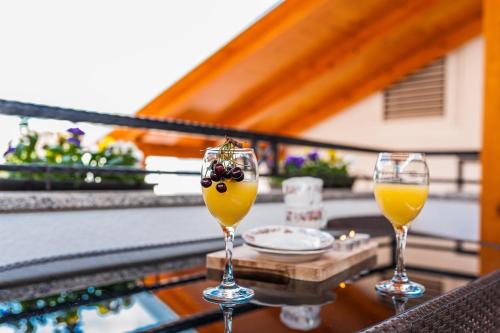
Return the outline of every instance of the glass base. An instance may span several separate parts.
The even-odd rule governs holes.
[[[398,283],[394,282],[391,280],[386,280],[380,282],[375,285],[375,290],[380,293],[387,295],[395,296],[399,296],[411,298],[421,297],[425,292],[425,288],[423,285],[410,281]]]
[[[203,295],[206,300],[213,303],[222,304],[239,304],[248,302],[254,295],[254,291],[252,289],[246,288],[236,285],[230,288],[225,288],[221,285],[212,288],[208,288],[203,291]]]

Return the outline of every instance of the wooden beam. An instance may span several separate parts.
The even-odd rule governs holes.
[[[173,156],[187,158],[202,158],[204,149],[211,146],[214,146],[214,141],[200,139],[198,138],[190,138],[184,137],[180,141],[173,144],[167,144],[163,142],[151,143],[145,142],[141,140],[135,141],[135,143],[139,149],[144,153],[144,157],[151,156]]]
[[[111,131],[108,135],[117,140],[130,141],[131,141],[135,140],[145,133],[145,131],[141,129],[131,128],[118,128]]]
[[[483,24],[483,31],[485,43],[484,98],[483,131],[483,142],[481,158],[482,162],[482,183],[481,206],[481,241],[500,244],[500,92],[500,0],[483,0],[484,17]],[[500,269],[500,250],[489,250],[483,246],[481,250],[481,272],[485,273]]]
[[[193,99],[193,95],[197,94],[208,85],[214,84],[221,75],[231,69],[254,53],[258,49],[267,44],[277,36],[286,31],[316,10],[323,4],[330,0],[310,0],[306,1],[296,0],[287,0],[274,9],[249,28],[236,37],[230,42],[199,65],[186,75],[151,101],[138,111],[136,115],[147,116],[153,116],[157,118],[163,118],[193,120],[201,120],[183,117],[183,113],[193,110],[185,106],[186,102]],[[139,130],[127,135],[127,139],[132,140],[141,136],[145,132]],[[205,114],[203,121],[208,123],[209,114]]]
[[[177,104],[185,100],[201,87],[212,82],[220,73],[230,68],[281,33],[287,30],[308,15],[319,6],[329,0],[310,0],[306,1],[296,0],[290,0],[285,2],[265,16],[257,23],[239,35],[229,43],[152,101],[139,111],[139,115],[161,115],[172,109]],[[175,113],[169,113],[168,116],[175,116]]]

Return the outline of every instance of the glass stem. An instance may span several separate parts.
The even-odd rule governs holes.
[[[396,266],[393,278],[392,277],[392,282],[397,284],[404,283],[408,282],[409,280],[406,273],[404,262],[404,253],[406,242],[408,228],[406,225],[401,227],[395,227],[396,239]]]
[[[224,333],[232,333],[232,319],[233,309],[232,307],[222,306],[221,306],[223,314],[224,324]]]
[[[398,315],[404,312],[405,310],[406,305],[408,301],[408,298],[404,297],[401,297],[393,296],[392,299],[395,310],[395,314]]]
[[[225,237],[225,252],[226,256],[225,261],[225,266],[223,278],[221,286],[228,289],[233,288],[236,284],[233,276],[232,255],[233,250],[234,232],[234,228],[230,227],[224,227],[223,229]]]

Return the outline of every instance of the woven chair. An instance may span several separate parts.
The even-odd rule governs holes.
[[[496,271],[476,280],[465,286],[452,291],[400,314],[362,332],[479,332],[483,333],[492,332],[500,332],[500,270]]]

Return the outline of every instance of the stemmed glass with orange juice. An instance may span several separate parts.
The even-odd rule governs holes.
[[[375,167],[374,178],[374,192],[376,200],[383,214],[393,225],[396,235],[396,268],[392,279],[379,282],[375,287],[376,291],[386,294],[410,297],[418,297],[425,292],[424,286],[409,280],[404,267],[404,253],[408,228],[411,222],[415,219],[422,209],[428,197],[429,173],[424,154],[418,153],[380,153]]]
[[[255,201],[257,193],[258,181],[257,161],[253,149],[243,147],[236,141],[228,138],[222,146],[215,148],[210,148],[205,151],[201,173],[202,177],[201,182],[204,202],[212,216],[216,218],[222,229],[225,237],[226,261],[222,283],[217,287],[205,289],[203,294],[206,299],[213,302],[225,304],[233,304],[247,302],[254,294],[253,290],[237,285],[233,276],[232,257],[234,234],[237,226],[247,214]]]

